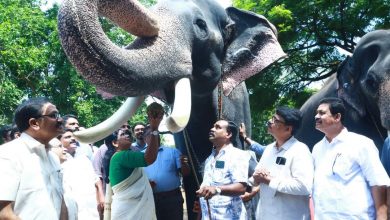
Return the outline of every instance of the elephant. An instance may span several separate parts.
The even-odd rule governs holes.
[[[324,136],[321,132],[315,129],[315,123],[314,116],[320,100],[326,97],[338,97],[342,99],[346,107],[346,112],[344,124],[348,130],[371,138],[375,143],[380,151],[387,135],[387,130],[390,130],[390,30],[377,30],[368,33],[361,38],[357,44],[351,57],[348,56],[339,66],[336,73],[331,76],[320,90],[312,96],[302,105],[301,110],[303,114],[302,127],[296,132],[296,137],[305,143],[311,148]]]
[[[99,140],[117,128],[133,114],[145,95],[152,95],[163,99],[167,104],[172,106],[172,113],[167,119],[167,126],[174,134],[176,145],[183,153],[188,155],[193,168],[193,175],[184,178],[189,219],[195,219],[195,215],[192,211],[193,202],[196,198],[195,192],[201,181],[200,165],[211,152],[212,146],[208,139],[209,131],[215,121],[221,118],[238,123],[244,122],[249,129],[251,122],[248,94],[244,80],[259,73],[273,63],[286,56],[277,40],[277,30],[264,16],[232,7],[223,8],[214,0],[170,0],[160,1],[149,10],[136,1],[126,0],[65,0],[61,6],[58,17],[58,26],[61,43],[68,58],[82,76],[93,84],[100,90],[113,95],[136,98],[129,98],[115,114],[105,121],[91,128],[74,133],[79,140],[88,142]],[[137,36],[136,40],[125,48],[120,48],[110,41],[103,31],[98,20],[99,15],[106,17],[123,29]],[[242,142],[236,140],[238,148],[243,148]]]

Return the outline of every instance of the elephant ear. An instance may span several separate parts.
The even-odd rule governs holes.
[[[234,88],[243,81],[252,76],[258,73],[277,60],[286,56],[277,40],[277,32],[274,26],[264,17],[251,12],[245,11],[232,7],[228,7],[226,11],[231,20],[234,22],[231,36],[227,45],[226,46],[226,55],[222,65],[223,74],[222,77],[222,86],[225,95],[229,95]],[[228,28],[232,28],[230,24]]]
[[[359,83],[358,84],[359,71],[353,70],[353,59],[349,55],[339,66],[337,71],[338,89],[337,88],[339,98],[343,99],[346,103],[352,107],[361,117],[365,115],[366,111],[362,99],[361,101],[362,94],[360,94]]]

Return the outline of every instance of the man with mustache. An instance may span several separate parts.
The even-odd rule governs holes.
[[[67,210],[63,198],[62,177],[61,168],[55,154],[50,151],[50,147],[49,141],[63,132],[62,125],[63,121],[56,107],[46,97],[28,99],[18,106],[15,112],[14,120],[21,134],[19,138],[0,146],[0,175],[3,180],[0,189],[0,219],[68,219]]]
[[[314,161],[315,171],[314,176],[313,195],[315,215],[315,219],[386,219],[386,207],[385,203],[386,195],[386,187],[390,182],[386,172],[380,161],[378,151],[372,140],[364,136],[348,131],[343,124],[345,112],[345,108],[342,100],[338,98],[326,98],[321,100],[315,115],[316,129],[324,133],[325,137],[314,146],[312,154]]]
[[[130,148],[131,150],[136,152],[145,151],[147,147],[147,145],[144,139],[143,133],[144,135],[145,124],[140,122],[136,122],[138,123],[135,123],[132,129],[133,134],[136,141],[132,143],[131,147]]]
[[[222,120],[218,120],[210,130],[209,135],[209,139],[213,144],[212,154],[205,161],[203,181],[199,189],[196,193],[200,197],[200,203],[202,214],[202,219],[215,219],[219,220],[228,219],[236,220],[239,219],[246,219],[246,211],[240,196],[245,193],[247,184],[248,176],[249,155],[245,152],[235,147],[234,147],[238,129],[237,125],[230,121]]]
[[[77,142],[73,134],[72,130],[67,129],[65,132],[57,137],[61,142],[67,153],[67,157],[66,161],[62,164],[64,176],[63,179],[64,184],[64,188],[69,191],[77,203],[78,209],[78,219],[82,220],[85,219],[99,219],[98,212],[96,208],[96,195],[95,187],[100,190],[102,189],[97,187],[99,179],[95,173],[92,164],[85,154],[78,152],[78,147]]]

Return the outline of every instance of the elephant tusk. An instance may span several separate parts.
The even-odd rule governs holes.
[[[191,111],[191,89],[190,82],[188,78],[183,78],[179,80],[178,80],[175,86],[175,98],[171,115],[166,119],[166,125],[169,131],[176,133],[182,131],[188,123]]]
[[[103,139],[115,131],[129,119],[133,115],[144,100],[144,96],[137,97],[131,97],[127,98],[120,108],[110,117],[101,123],[90,128],[83,130],[75,132],[74,133],[75,138],[79,141],[85,143],[93,143]]]

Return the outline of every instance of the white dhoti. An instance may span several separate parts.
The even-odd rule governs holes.
[[[143,168],[135,168],[130,176],[112,188],[114,195],[112,196],[111,213],[111,220],[155,220],[156,218],[154,201],[153,194],[148,178],[144,172]]]

